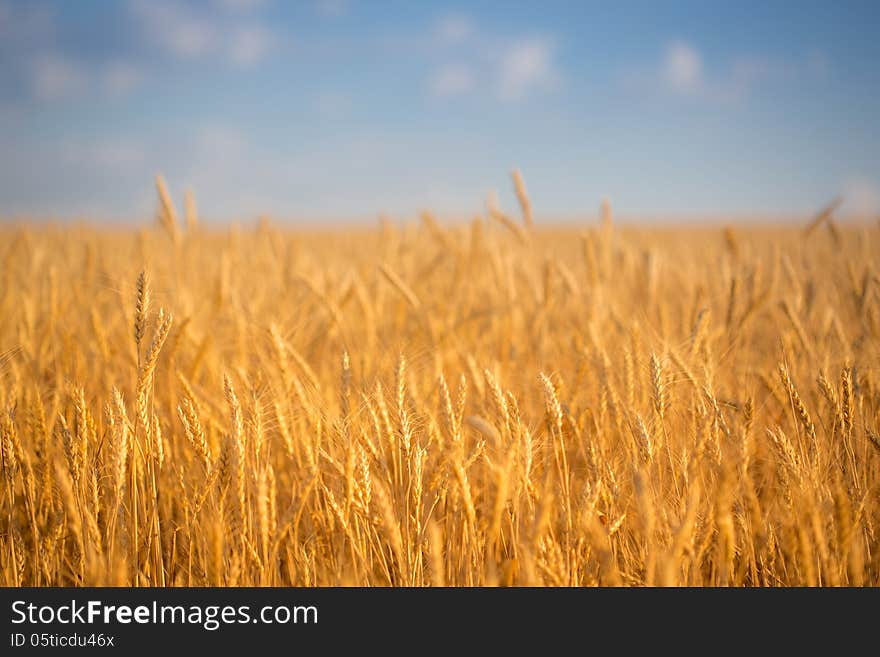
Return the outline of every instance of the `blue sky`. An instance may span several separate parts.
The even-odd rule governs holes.
[[[0,215],[139,220],[155,212],[154,173],[163,172],[176,198],[192,187],[203,215],[221,220],[268,213],[281,218],[338,219],[413,214],[426,207],[451,216],[480,212],[493,189],[512,210],[509,170],[522,169],[538,218],[594,214],[601,198],[610,196],[618,214],[641,217],[808,214],[843,193],[848,213],[880,213],[880,5],[876,2],[478,2],[466,3],[244,0],[137,0],[64,2],[0,0]]]

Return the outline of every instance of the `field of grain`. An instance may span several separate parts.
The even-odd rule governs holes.
[[[158,225],[135,229],[7,225],[0,233],[0,396],[2,447],[0,507],[0,577],[2,585],[367,585],[371,586],[574,585],[877,585],[880,581],[880,438],[880,231],[876,224],[836,224],[828,212],[809,227],[617,228],[606,205],[600,219],[560,229],[541,226],[523,194],[523,212],[491,210],[469,223],[447,224],[431,216],[357,229],[299,230],[264,221],[228,228],[199,225],[191,202],[180,219],[164,192]]]

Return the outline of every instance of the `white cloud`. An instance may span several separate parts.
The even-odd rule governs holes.
[[[36,58],[32,65],[31,78],[31,87],[34,94],[39,100],[51,101],[80,94],[88,87],[88,77],[83,67],[73,61],[56,54],[46,54]]]
[[[676,41],[669,44],[666,50],[663,67],[663,77],[668,86],[675,92],[692,93],[700,90],[703,86],[703,66],[701,54],[692,46],[682,41]]]
[[[696,97],[721,102],[739,101],[749,97],[759,88],[770,89],[782,85],[821,79],[827,75],[830,66],[825,54],[815,50],[799,58],[783,58],[752,53],[740,54],[733,57],[724,65],[711,70],[705,64],[701,52],[692,44],[677,39],[667,44],[660,69],[652,75],[643,75],[634,79],[641,82],[641,87],[653,86],[653,79],[659,73],[663,89],[674,94]]]
[[[232,62],[236,65],[242,67],[248,67],[260,62],[271,48],[273,41],[272,32],[258,25],[253,25],[237,29],[232,35],[229,47],[229,55]]]
[[[170,52],[182,57],[194,57],[207,54],[212,50],[219,37],[213,25],[195,20],[184,20],[176,22],[169,22],[163,30],[157,32]]]
[[[112,62],[100,68],[90,67],[83,63],[56,53],[45,53],[35,57],[32,61],[29,76],[29,85],[34,98],[44,102],[51,102],[84,96],[91,92],[103,97],[120,97],[130,93],[141,81],[141,72],[131,64],[123,62]]]
[[[217,27],[206,15],[200,16],[176,2],[160,0],[151,2],[147,0],[134,0],[132,7],[151,40],[165,51],[178,57],[193,57],[206,54],[215,48],[219,37]]]
[[[123,95],[131,90],[139,82],[139,72],[132,66],[112,58],[101,60],[79,56],[65,46],[60,33],[63,28],[56,14],[48,4],[7,3],[0,0],[0,58],[9,63],[8,67],[0,66],[0,74],[6,74],[16,86],[21,83],[24,87],[17,92],[17,100],[26,102],[34,100],[46,103],[92,95],[100,98]],[[9,79],[0,79],[0,85],[6,84]]]
[[[553,60],[553,47],[548,41],[540,39],[532,39],[519,42],[507,49],[500,61],[497,75],[499,83],[499,91],[502,98],[509,99],[521,98],[534,88],[551,85],[557,82],[559,77],[555,70]]]
[[[469,67],[462,65],[449,65],[441,68],[432,75],[428,82],[428,88],[429,94],[435,97],[451,97],[466,94],[474,89],[476,82],[474,73]]]
[[[177,58],[187,59],[220,56],[237,66],[251,66],[259,62],[271,48],[272,34],[268,28],[257,23],[241,26],[236,20],[202,11],[194,11],[190,6],[174,0],[133,0],[131,6],[148,39],[165,52]],[[238,2],[239,9],[244,7]]]
[[[458,43],[466,39],[475,33],[475,29],[474,25],[470,19],[464,15],[455,14],[442,17],[437,23],[435,29],[435,33],[439,41],[449,44],[454,43]]]
[[[454,97],[472,94],[491,94],[504,101],[521,99],[537,90],[550,90],[559,85],[562,80],[555,63],[555,42],[547,36],[504,36],[477,28],[470,18],[461,14],[448,14],[433,23],[428,38],[420,39],[432,64],[423,86],[428,95],[435,98]]]
[[[842,193],[844,204],[843,211],[863,218],[880,214],[880,185],[866,178],[856,177],[844,183]]]

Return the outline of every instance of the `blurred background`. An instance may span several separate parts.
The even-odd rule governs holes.
[[[515,209],[508,173],[521,167],[538,217],[558,221],[595,214],[601,197],[611,197],[619,217],[685,221],[724,217],[800,219],[842,194],[844,215],[873,216],[880,211],[880,2],[474,2],[466,3],[346,0],[205,0],[136,0],[67,2],[0,0],[0,217],[81,218],[109,222],[145,219],[155,212],[154,174],[163,172],[178,203],[185,188],[195,191],[201,215],[219,221],[267,213],[279,219],[318,222],[372,220],[381,212],[404,218],[428,207],[440,215],[467,217],[483,208],[488,193],[497,188],[503,207]]]

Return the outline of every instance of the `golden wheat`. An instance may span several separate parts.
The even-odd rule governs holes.
[[[167,187],[159,177],[160,225],[138,232],[8,225],[3,228],[0,342],[0,577],[4,585],[751,585],[879,585],[880,352],[880,231],[833,221],[831,205],[807,229],[766,227],[651,229],[613,226],[610,202],[602,203],[598,225],[553,229],[537,223],[521,174],[512,173],[524,222],[515,222],[490,198],[487,217],[448,226],[426,212],[412,224],[329,231],[292,230],[264,222],[229,232],[198,222],[194,197],[186,195],[184,240]]]

